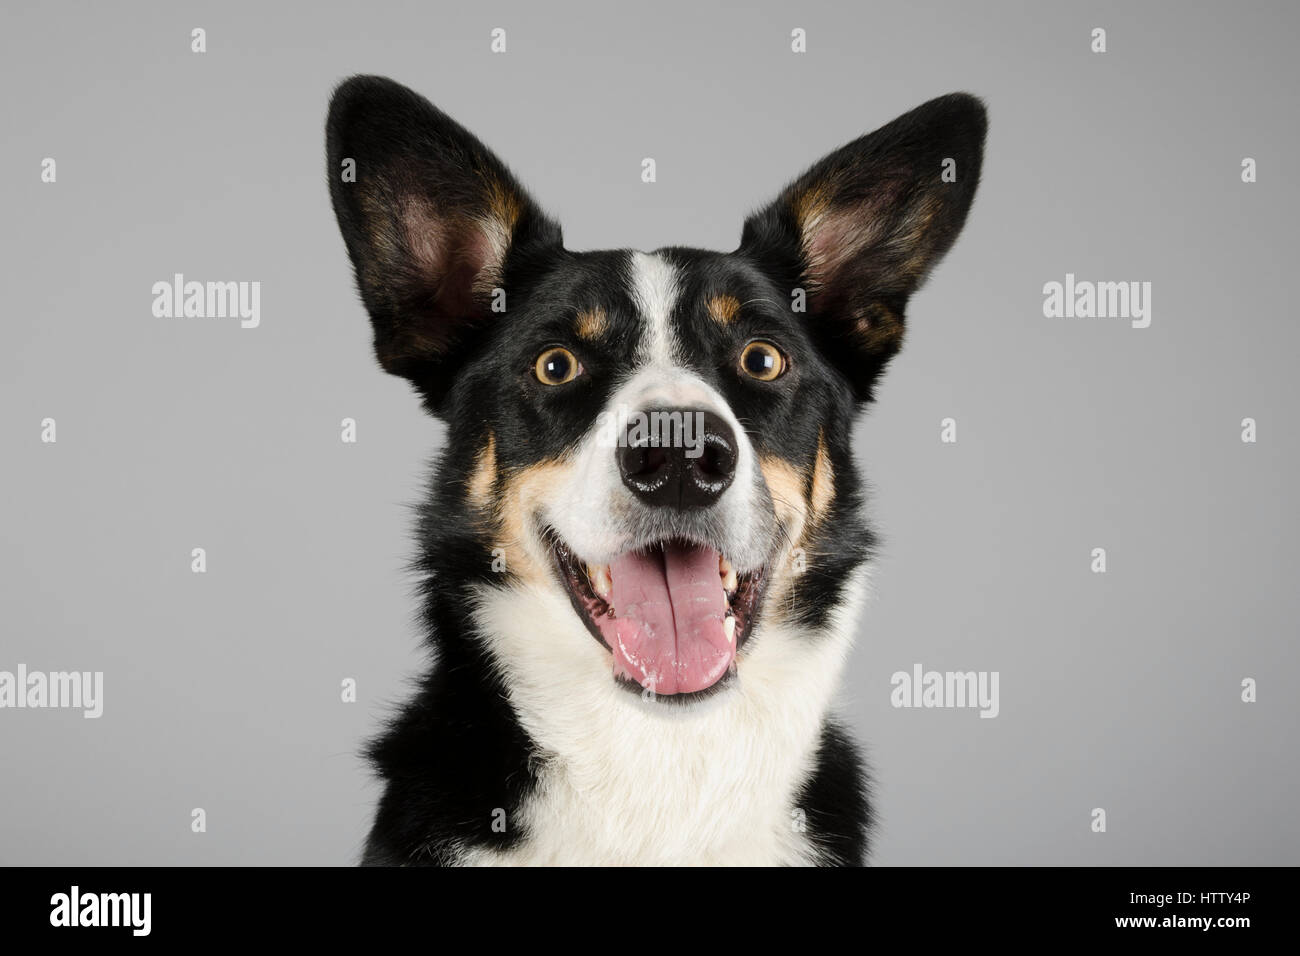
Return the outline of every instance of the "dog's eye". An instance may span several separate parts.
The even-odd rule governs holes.
[[[571,381],[584,370],[574,354],[563,347],[553,347],[544,351],[536,360],[534,370],[537,379],[545,385],[561,385]]]
[[[747,344],[742,352],[740,359],[741,369],[748,375],[761,381],[771,381],[777,379],[786,371],[787,363],[782,353],[770,342],[756,340]]]

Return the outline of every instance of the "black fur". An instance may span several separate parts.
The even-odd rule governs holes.
[[[834,720],[828,720],[824,726],[814,769],[795,800],[795,806],[805,812],[808,831],[828,865],[859,866],[865,864],[869,837],[874,824],[869,803],[869,781],[866,766],[853,740]]]
[[[374,329],[376,353],[385,369],[410,380],[430,410],[448,424],[445,449],[420,521],[418,566],[424,581],[423,621],[437,662],[413,699],[369,751],[387,785],[364,855],[367,864],[446,864],[467,847],[509,848],[528,837],[515,821],[546,759],[521,728],[466,608],[474,585],[510,585],[491,572],[492,544],[467,496],[470,473],[489,433],[503,474],[558,457],[587,431],[634,354],[640,326],[628,294],[627,253],[565,251],[559,230],[483,144],[421,97],[387,79],[357,76],[336,90],[327,124],[328,172],[334,207]],[[810,473],[823,441],[836,478],[830,512],[805,543],[809,564],[787,614],[815,627],[838,602],[848,573],[869,557],[874,539],[860,520],[860,478],[850,450],[853,418],[900,342],[906,300],[954,239],[966,216],[978,178],[986,118],[974,97],[955,95],[935,100],[825,158],[745,223],[740,248],[729,254],[677,247],[661,251],[685,277],[673,320],[694,370],[725,397],[759,452],[780,458]],[[830,863],[861,864],[866,853],[869,816],[863,765],[847,735],[827,722],[813,772],[798,795],[812,838]],[[737,375],[736,352],[753,337],[778,341],[789,356],[790,372],[772,383]],[[814,257],[817,224],[804,216],[812,195],[839,231],[855,229],[857,255],[828,267]],[[535,356],[557,343],[575,351],[587,373],[562,387],[543,386],[530,374]],[[598,306],[608,316],[608,331],[595,343],[574,338],[576,315]],[[724,325],[706,316],[705,301],[722,292],[744,304],[734,322]],[[503,254],[475,240],[474,224],[502,217],[508,244]],[[490,289],[504,289],[509,307],[501,314],[490,309]],[[791,312],[791,291],[808,289],[808,312]],[[956,158],[958,182],[940,182],[941,161]],[[343,182],[339,172],[346,158],[356,160],[356,183]],[[498,807],[512,823],[500,833],[491,826]]]

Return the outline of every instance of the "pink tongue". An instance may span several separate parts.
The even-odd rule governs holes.
[[[716,683],[726,672],[734,657],[734,648],[722,629],[727,604],[719,577],[719,553],[706,547],[666,545],[662,551],[624,554],[611,564],[612,591],[610,602],[617,613],[614,622],[602,621],[601,630],[613,651],[616,673],[630,677],[657,694],[668,695],[702,690]]]

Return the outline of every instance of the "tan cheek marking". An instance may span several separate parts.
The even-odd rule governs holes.
[[[771,570],[771,581],[765,601],[767,607],[776,610],[784,603],[793,582],[793,551],[801,546],[807,515],[807,501],[804,495],[805,475],[802,471],[783,459],[760,455],[759,464],[773,502],[775,512],[785,531],[784,541],[777,564]]]
[[[497,546],[504,547],[508,570],[531,584],[544,585],[550,581],[549,557],[535,532],[532,519],[544,503],[557,497],[569,467],[559,462],[544,462],[513,473],[506,480],[499,506],[498,517],[502,539]]]
[[[468,500],[481,510],[488,507],[497,478],[497,462],[495,452],[495,436],[489,431],[487,443],[478,455],[474,469],[467,482]]]
[[[818,448],[811,481],[810,497],[811,509],[814,521],[818,521],[825,515],[833,501],[835,493],[834,482],[834,472],[826,445],[823,431],[819,429]]]
[[[599,338],[608,330],[608,317],[606,311],[600,307],[582,312],[578,315],[575,324],[575,332],[581,338],[589,341]]]
[[[807,504],[804,496],[805,478],[801,470],[785,460],[771,456],[760,456],[760,468],[773,501],[777,516],[786,527],[790,541],[797,542],[807,513]]]
[[[713,320],[723,325],[729,325],[736,317],[740,308],[740,302],[735,298],[729,295],[720,295],[710,298],[706,304],[707,312]]]

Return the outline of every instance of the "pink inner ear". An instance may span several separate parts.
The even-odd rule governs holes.
[[[416,280],[430,289],[440,312],[449,317],[463,317],[473,310],[475,296],[488,294],[497,276],[504,257],[504,245],[494,241],[494,230],[488,225],[457,211],[440,216],[430,202],[411,199],[403,204],[401,222],[410,268]]]
[[[864,254],[868,247],[882,238],[881,222],[871,204],[863,202],[844,208],[831,209],[811,214],[803,227],[805,252],[812,274],[823,287],[828,284],[856,258]]]
[[[409,198],[402,204],[400,221],[405,250],[398,250],[409,256],[412,271],[423,277],[433,277],[443,275],[449,264],[450,254],[455,241],[450,219],[437,215],[431,202]]]

